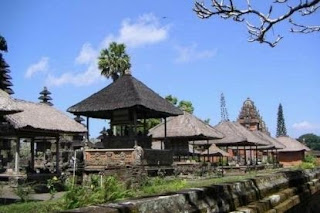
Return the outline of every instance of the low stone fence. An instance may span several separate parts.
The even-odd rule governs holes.
[[[158,196],[148,197],[101,205],[82,208],[66,211],[71,212],[93,213],[98,212],[110,213],[127,212],[155,212],[159,213],[172,212],[242,212],[250,213],[260,212],[284,212],[291,209],[295,206],[304,202],[310,198],[316,193],[320,191],[320,169],[303,171],[287,171],[258,176],[254,178],[236,182],[225,183],[201,188],[195,188]]]

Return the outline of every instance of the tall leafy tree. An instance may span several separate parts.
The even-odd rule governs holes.
[[[6,92],[11,95],[12,94],[14,93],[13,90],[9,87],[13,86],[10,80],[11,80],[11,76],[8,74],[10,73],[9,66],[4,59],[2,53],[8,51],[7,43],[4,37],[0,35],[0,89],[4,90]]]
[[[308,133],[308,134],[301,135],[297,140],[303,143],[309,147],[310,148],[314,150],[320,150],[320,136],[316,135],[312,133]]]
[[[190,113],[193,114],[194,108],[191,101],[189,101],[181,100],[178,105],[178,107],[182,110]]]
[[[168,95],[164,98],[175,106],[177,105],[178,99],[175,97],[171,95]]]
[[[285,121],[283,113],[283,109],[281,103],[280,103],[278,108],[277,119],[277,130],[276,135],[277,137],[282,136],[287,136],[286,125],[285,126]]]
[[[117,44],[116,42],[112,42],[107,49],[103,49],[100,54],[98,64],[98,66],[101,71],[101,75],[105,75],[108,79],[110,76],[113,80],[113,81],[117,80],[120,76],[124,75],[130,68],[131,67],[129,55],[126,52],[126,46],[123,44]]]

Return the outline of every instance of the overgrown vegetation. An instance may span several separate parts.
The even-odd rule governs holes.
[[[168,192],[172,192],[188,188],[209,186],[209,185],[232,181],[239,181],[248,178],[254,177],[257,173],[255,171],[239,176],[230,176],[221,178],[193,179],[188,180],[184,179],[170,177],[164,178],[159,177],[151,178],[147,178],[140,183],[140,185],[134,188],[122,182],[117,178],[113,176],[107,176],[103,177],[99,175],[92,175],[89,180],[81,185],[73,185],[70,181],[66,180],[68,190],[64,196],[59,199],[40,202],[29,202],[0,206],[0,213],[14,212],[35,213],[39,212],[43,213],[50,212],[54,212],[86,206],[109,202],[133,197],[154,195],[157,194],[163,194]],[[271,171],[264,171],[269,173]]]
[[[70,189],[65,195],[63,199],[64,199],[64,205],[65,209],[71,209],[94,204],[104,203],[125,198],[133,196],[131,190],[129,190],[113,176],[109,176],[102,179],[102,184],[99,181],[99,176],[95,175],[96,176],[91,176],[91,180],[89,184],[82,186],[75,186]],[[100,187],[100,183],[102,185],[102,187]]]
[[[310,154],[307,154],[305,157],[303,162],[299,165],[298,166],[299,169],[312,169],[318,166],[319,166],[317,162],[317,161],[316,157]]]

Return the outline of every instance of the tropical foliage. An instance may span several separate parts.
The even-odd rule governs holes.
[[[131,67],[129,55],[126,52],[126,46],[123,44],[117,44],[116,42],[112,42],[107,49],[104,49],[101,51],[98,63],[98,66],[101,71],[101,75],[105,75],[108,79],[110,76],[113,80],[113,81],[117,80],[120,76],[124,75],[130,68]]]
[[[303,143],[304,143],[310,148],[314,150],[320,150],[320,136],[310,133],[302,135],[297,139],[297,140]]]

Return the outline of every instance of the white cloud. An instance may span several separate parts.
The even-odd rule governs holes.
[[[82,47],[82,48],[79,54],[75,60],[76,63],[79,64],[89,64],[96,59],[98,55],[96,50],[93,49],[90,43],[85,43]]]
[[[70,84],[76,86],[86,86],[103,79],[104,77],[100,75],[100,71],[98,69],[96,64],[95,63],[91,63],[88,67],[86,71],[79,73],[67,72],[58,77],[52,76],[54,75],[49,75],[46,80],[46,84],[49,86],[60,86],[66,84]]]
[[[217,49],[211,50],[198,50],[197,45],[198,44],[193,44],[189,46],[176,46],[175,49],[177,50],[178,54],[178,55],[175,60],[175,62],[180,63],[185,63],[203,59],[211,58],[215,56],[217,53]]]
[[[170,26],[168,25],[161,25],[157,17],[151,13],[140,16],[137,20],[133,21],[132,19],[126,19],[122,21],[121,27],[117,35],[109,34],[105,38],[101,43],[101,48],[105,48],[108,47],[109,43],[113,41],[125,44],[128,48],[135,48],[143,46],[149,44],[154,44],[163,41],[168,38],[169,34],[169,30]]]
[[[28,67],[26,72],[25,75],[26,78],[31,78],[34,74],[42,72],[44,72],[48,71],[49,65],[49,58],[47,57],[42,57],[37,63],[33,64]]]
[[[152,14],[144,14],[134,21],[127,19],[122,22],[121,27],[117,35],[110,34],[105,37],[97,48],[93,48],[90,43],[86,43],[83,45],[79,54],[75,59],[75,63],[78,64],[86,65],[87,67],[85,71],[77,73],[70,72],[64,73],[60,76],[48,75],[46,81],[48,85],[53,86],[60,86],[66,84],[71,84],[77,86],[86,86],[94,83],[105,77],[100,76],[100,71],[97,66],[97,58],[99,54],[100,49],[108,47],[110,42],[114,41],[117,42],[125,43],[128,48],[137,48],[149,44],[154,44],[160,42],[164,40],[168,37],[169,25],[162,26],[159,22],[158,18]]]
[[[311,122],[305,121],[301,121],[303,122],[295,123],[293,124],[292,127],[297,130],[311,130],[320,129],[320,125],[309,123]]]
[[[142,46],[148,44],[152,44],[157,43],[166,39],[168,35],[169,26],[161,26],[157,17],[152,14],[147,14],[140,16],[136,22],[133,22],[129,19],[123,21],[122,26],[119,32],[118,41],[124,43],[129,47],[135,47]]]

